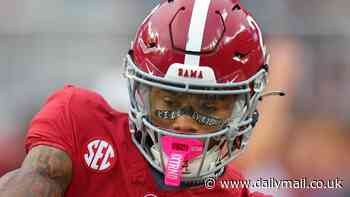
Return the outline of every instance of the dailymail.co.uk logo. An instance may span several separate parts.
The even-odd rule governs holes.
[[[102,139],[92,139],[84,146],[83,155],[84,165],[89,169],[95,172],[101,173],[109,171],[114,165],[116,161],[116,155],[113,147],[111,143],[106,140]]]

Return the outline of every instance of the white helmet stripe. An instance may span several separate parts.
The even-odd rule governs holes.
[[[266,46],[265,48],[263,38],[261,30],[259,26],[256,22],[252,16],[247,16],[247,19],[249,23],[252,28],[257,30],[258,32],[258,34],[260,46],[263,51],[263,54],[265,58],[266,52]]]
[[[186,46],[186,50],[189,51],[200,51],[202,46],[203,37],[206,21],[211,0],[195,0],[192,13],[189,29],[188,38]],[[200,56],[198,55],[194,55],[186,54],[184,64],[187,65],[199,66],[200,60]]]

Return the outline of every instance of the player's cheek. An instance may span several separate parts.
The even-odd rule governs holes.
[[[233,104],[229,103],[225,103],[227,104],[222,104],[218,106],[218,109],[216,113],[215,112],[215,117],[219,118],[220,119],[226,120],[230,118],[232,114],[233,108]]]
[[[220,128],[216,127],[212,127],[204,125],[201,125],[197,123],[198,127],[200,127],[200,130],[199,128],[198,133],[203,134],[211,133],[216,131]]]

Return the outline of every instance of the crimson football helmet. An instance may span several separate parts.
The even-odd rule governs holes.
[[[133,141],[148,162],[161,173],[165,173],[169,155],[167,155],[162,141],[163,137],[173,137],[177,139],[194,139],[203,142],[203,150],[201,154],[187,162],[187,167],[182,169],[181,182],[200,181],[208,177],[216,177],[222,174],[225,165],[234,159],[245,149],[249,138],[258,118],[256,107],[266,85],[268,72],[268,54],[264,44],[260,28],[249,12],[242,6],[238,0],[168,0],[160,3],[145,19],[138,30],[131,49],[125,59],[125,75],[128,79],[130,100],[131,105],[129,114],[130,126]],[[149,99],[150,89],[154,87],[174,92],[178,92],[195,95],[234,95],[239,99],[235,100],[230,118],[218,129],[214,132],[202,133],[183,133],[175,132],[168,128],[162,128],[153,123],[150,118]],[[201,116],[196,119],[208,120],[207,116]],[[209,146],[211,141],[215,141],[215,146]],[[177,117],[173,112],[173,118]],[[192,111],[190,117],[194,117]]]

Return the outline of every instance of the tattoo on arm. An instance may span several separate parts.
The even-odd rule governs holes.
[[[64,194],[70,182],[72,174],[72,162],[66,153],[58,149],[42,145],[35,147],[29,152],[22,165],[21,168],[11,172],[0,178],[0,196],[25,197],[63,197]]]

